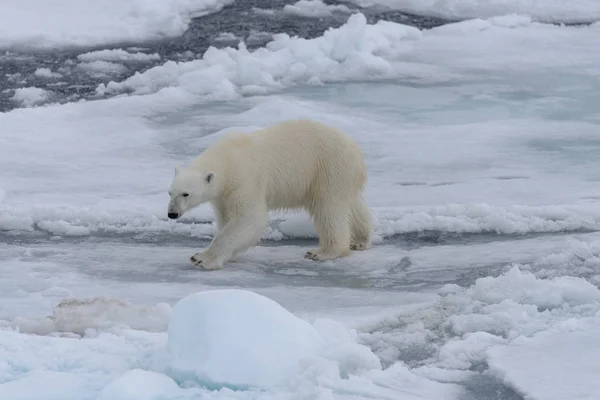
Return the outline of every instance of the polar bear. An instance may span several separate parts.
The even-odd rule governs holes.
[[[206,251],[191,256],[191,263],[200,269],[209,270],[219,269],[239,253],[258,243],[267,226],[269,210],[305,209],[312,218],[319,237],[319,248],[306,252],[305,257],[316,261],[330,260],[346,256],[353,250],[365,250],[371,247],[373,228],[372,217],[363,197],[367,176],[363,155],[358,145],[341,131],[319,122],[304,119],[285,121],[251,133],[231,133],[219,139],[186,167],[177,168],[169,190],[168,219],[178,219],[187,211],[207,202],[211,204],[216,214],[217,232]]]

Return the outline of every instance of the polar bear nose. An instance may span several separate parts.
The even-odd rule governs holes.
[[[177,219],[179,215],[178,213],[169,212],[168,214],[168,218],[173,219]]]

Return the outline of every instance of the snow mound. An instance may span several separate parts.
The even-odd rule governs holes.
[[[41,104],[49,98],[50,92],[40,88],[34,87],[17,88],[13,96],[12,95],[12,100],[21,104],[22,106],[29,107]]]
[[[567,2],[560,0],[531,1],[527,0],[488,0],[484,1],[472,0],[349,0],[362,7],[382,6],[396,10],[426,16],[431,16],[454,20],[456,19],[485,18],[514,13],[531,17],[538,21],[553,22],[577,22],[592,21],[600,19],[600,3],[595,0],[574,0]]]
[[[326,4],[321,0],[301,0],[294,4],[289,4],[284,6],[283,10],[284,14],[315,18],[332,16],[336,13],[351,13],[352,11],[347,7],[343,5],[330,5]]]
[[[119,0],[88,1],[70,0],[4,0],[2,4],[2,11],[0,15],[0,48],[47,48],[67,46],[95,46],[118,42],[137,42],[181,35],[187,28],[192,18],[217,12],[227,5],[232,4],[234,0],[148,0],[144,1],[132,0],[127,1]]]
[[[250,291],[232,289],[201,292],[185,297],[174,306],[171,321],[168,328],[168,349],[171,371],[178,376],[189,376],[214,385],[231,385],[239,387],[266,387],[279,384],[292,377],[303,358],[317,355],[323,343],[318,333],[309,323],[296,317],[274,301]]]
[[[126,51],[122,49],[113,49],[111,50],[102,50],[89,52],[77,55],[77,60],[86,62],[99,61],[128,62],[144,62],[158,60],[162,57],[157,53],[148,54],[140,52],[132,53]]]
[[[100,393],[96,400],[158,400],[171,398],[179,392],[179,387],[172,379],[163,374],[154,372],[137,369],[133,369],[123,374],[108,384]]]

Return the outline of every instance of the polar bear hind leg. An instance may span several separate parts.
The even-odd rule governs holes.
[[[323,199],[315,199],[314,204],[308,211],[312,215],[317,233],[319,236],[319,248],[309,251],[305,254],[305,258],[311,259],[317,261],[333,260],[348,255],[350,251],[350,214],[351,208],[347,200],[332,198],[327,198]]]
[[[370,211],[366,204],[362,194],[361,194],[351,203],[350,222],[351,235],[350,250],[366,250],[372,247],[373,219]]]

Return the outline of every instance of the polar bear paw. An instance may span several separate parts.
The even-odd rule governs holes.
[[[372,245],[367,241],[363,242],[352,242],[350,245],[350,249],[354,251],[361,251],[365,250],[370,249]]]
[[[307,251],[304,257],[311,260],[316,261],[322,261],[333,260],[344,256],[345,254],[339,252],[325,251],[321,249],[316,249]]]
[[[223,268],[223,263],[215,256],[209,253],[205,252],[199,252],[190,257],[191,262],[196,268],[204,270],[217,270]]]

